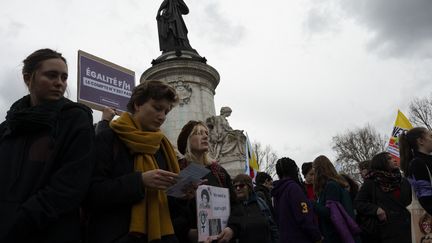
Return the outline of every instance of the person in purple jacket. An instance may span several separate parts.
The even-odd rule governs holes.
[[[294,160],[286,157],[278,159],[276,166],[276,172],[279,178],[279,180],[274,183],[274,187],[272,191],[272,195],[274,198],[274,205],[276,222],[279,226],[280,238],[280,242],[288,243],[292,242],[301,243],[320,242],[322,238],[318,225],[314,220],[314,214],[310,203],[305,194],[300,181],[299,170]]]

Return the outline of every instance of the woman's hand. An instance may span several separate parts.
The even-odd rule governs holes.
[[[380,206],[379,208],[378,208],[376,213],[379,220],[381,221],[385,221],[387,220],[386,213]]]
[[[190,242],[198,242],[198,233],[197,229],[190,229],[188,232],[188,238]]]
[[[231,228],[227,227],[222,230],[222,231],[217,237],[218,243],[227,243],[233,238],[234,234],[233,230]]]
[[[109,122],[113,119],[116,114],[117,116],[117,113],[115,109],[114,108],[106,107],[105,107],[102,112],[102,120],[108,121]]]
[[[182,190],[185,195],[183,199],[187,199],[187,200],[195,198],[197,187],[203,184],[207,183],[207,181],[209,180],[205,179],[197,183],[190,183],[184,186],[184,188]]]
[[[142,176],[142,182],[145,187],[153,189],[161,190],[165,190],[176,183],[178,176],[178,175],[172,172],[159,169],[155,169],[155,170],[146,171],[141,174]]]

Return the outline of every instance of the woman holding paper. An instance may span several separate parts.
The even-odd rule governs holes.
[[[215,162],[211,162],[208,153],[209,146],[208,137],[208,129],[204,123],[200,121],[189,121],[182,129],[178,137],[177,144],[179,152],[183,154],[184,158],[179,160],[180,169],[186,168],[191,163],[197,163],[204,166],[210,170],[211,172],[202,178],[206,184],[213,186],[228,188],[230,191],[230,198],[232,202],[235,196],[233,189],[230,176],[225,169]],[[184,201],[185,209],[180,212],[176,211],[179,213],[174,221],[176,234],[181,242],[197,242],[198,237],[197,226],[196,203],[195,197],[190,199],[191,200]],[[226,228],[223,229],[219,236],[220,242],[228,242],[234,235],[237,227],[229,224]]]
[[[124,243],[133,242],[141,243],[154,242],[178,242],[174,232],[169,206],[169,199],[164,191],[169,187],[175,184],[179,169],[175,152],[170,142],[160,130],[160,126],[164,123],[166,116],[177,102],[178,98],[174,89],[165,83],[158,81],[145,81],[135,88],[127,106],[129,112],[125,112],[117,119],[110,122],[110,128],[104,130],[96,135],[96,151],[97,155],[96,164],[87,202],[89,214],[88,241],[93,243],[120,242]]]

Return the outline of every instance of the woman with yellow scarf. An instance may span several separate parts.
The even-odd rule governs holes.
[[[177,94],[172,87],[159,81],[147,81],[135,87],[127,107],[129,112],[124,112],[119,118],[110,122],[110,128],[102,131],[96,137],[96,149],[97,159],[87,204],[89,213],[88,234],[88,242],[96,243],[119,242],[125,243],[134,242],[140,243],[155,242],[167,243],[178,242],[174,234],[167,197],[165,190],[176,182],[179,169],[175,152],[171,144],[159,128],[164,122],[168,113],[178,101]]]

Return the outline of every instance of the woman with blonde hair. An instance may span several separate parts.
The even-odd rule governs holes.
[[[330,160],[325,156],[321,155],[314,160],[313,165],[315,171],[314,184],[314,189],[318,199],[316,203],[314,203],[314,208],[319,218],[320,230],[324,237],[323,243],[354,242],[360,242],[360,238],[356,235],[359,233],[359,229],[354,220],[355,217],[352,203],[350,195],[346,189],[348,186],[347,182],[337,172]]]
[[[211,171],[205,176],[202,179],[205,184],[213,186],[228,188],[230,192],[230,199],[233,202],[235,198],[235,194],[232,185],[231,178],[227,171],[217,163],[212,161],[208,153],[209,148],[208,133],[209,132],[207,126],[201,121],[196,121],[190,120],[182,129],[177,140],[177,147],[180,153],[184,155],[184,158],[179,160],[179,165],[181,170],[185,168],[191,163],[196,163],[204,166]],[[180,242],[197,242],[198,233],[197,228],[196,201],[194,197],[189,200],[178,200],[176,207],[181,209],[176,212],[174,223],[176,234]],[[239,225],[237,224],[228,222],[228,226],[218,235],[221,242],[227,242],[236,235],[239,229]],[[233,203],[230,204],[233,208]]]

